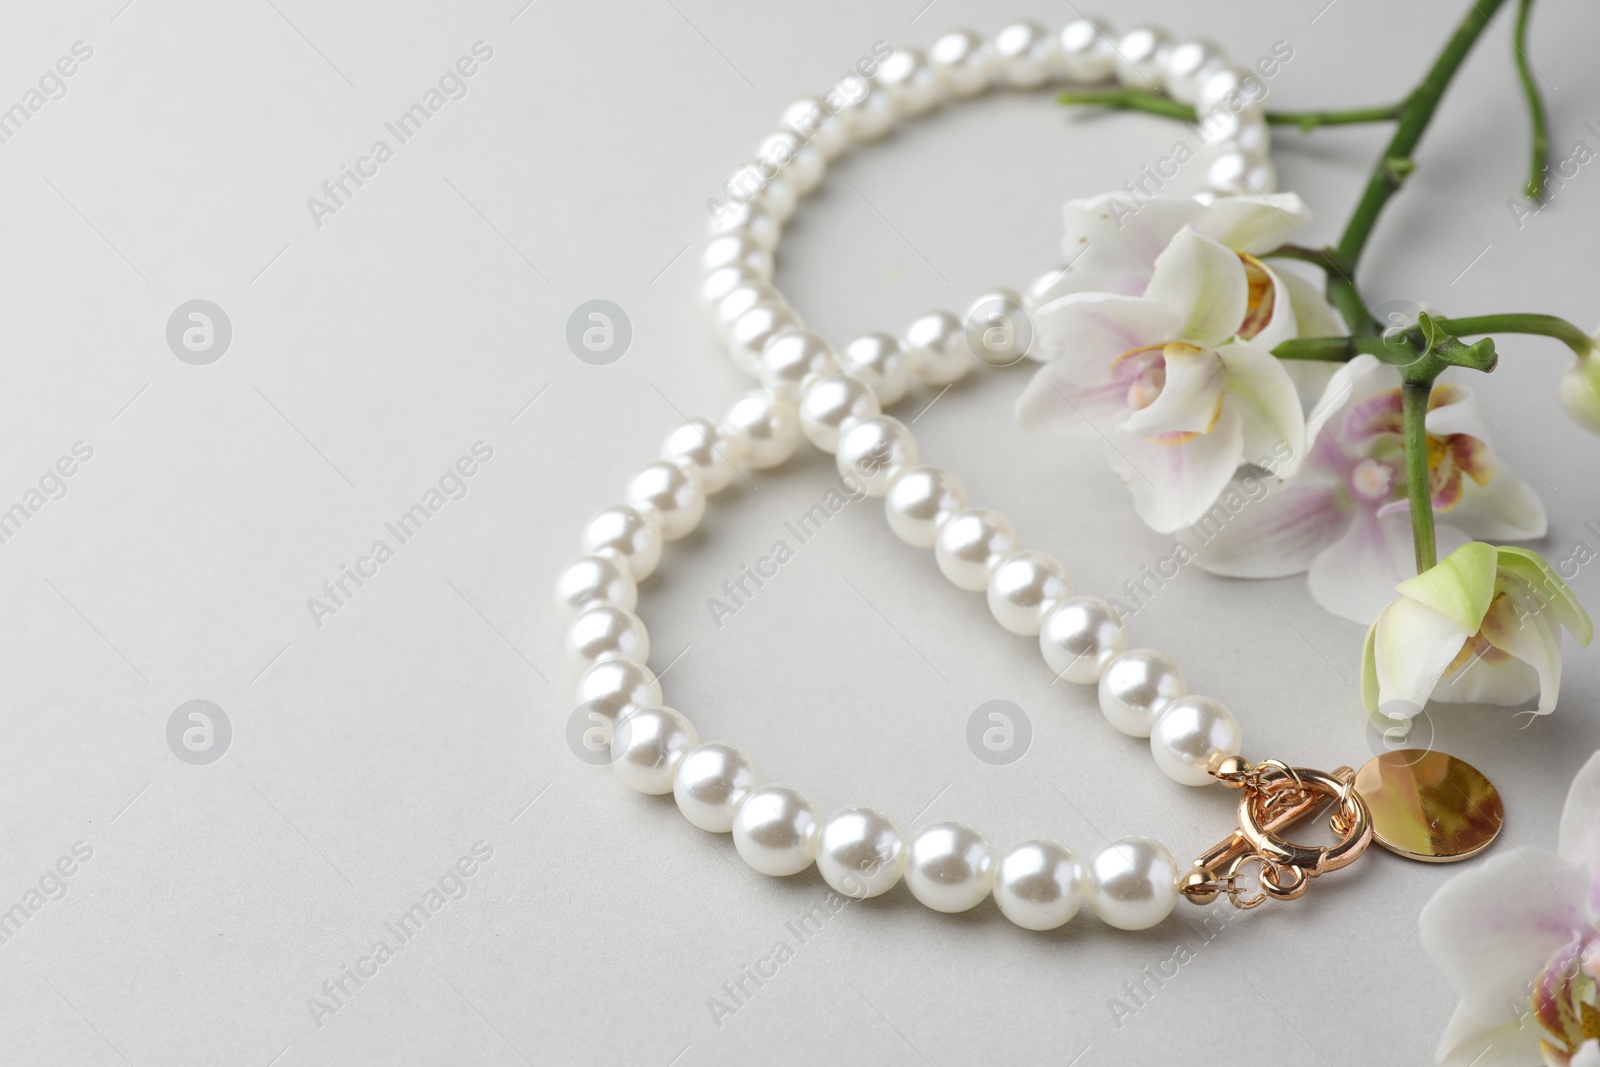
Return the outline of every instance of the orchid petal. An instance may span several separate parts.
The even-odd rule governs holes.
[[[1497,1025],[1485,1021],[1462,1007],[1458,1007],[1447,1026],[1436,1051],[1436,1062],[1442,1067],[1524,1067],[1538,1062],[1540,1029],[1528,1019],[1516,1016]],[[1494,1019],[1505,1019],[1505,1012],[1490,1016]]]
[[[1051,362],[1070,379],[1086,383],[1100,381],[1118,357],[1133,350],[1166,343],[1177,336],[1183,320],[1170,306],[1155,300],[1098,293],[1081,293],[1063,297],[1040,306],[1032,316],[1036,335],[1058,354]]]
[[[1276,276],[1282,289],[1288,296],[1302,338],[1317,337],[1346,336],[1350,332],[1342,318],[1316,285],[1297,270],[1298,264],[1280,259],[1272,261],[1269,265]]]
[[[1243,446],[1246,459],[1252,462],[1278,456],[1276,474],[1287,479],[1299,469],[1304,457],[1306,428],[1298,393],[1283,366],[1266,348],[1250,343],[1231,343],[1216,350],[1227,369],[1227,403],[1238,408],[1244,432]]]
[[[1300,336],[1297,314],[1282,281],[1282,276],[1269,265],[1260,263],[1271,285],[1272,297],[1272,309],[1271,316],[1260,330],[1247,340],[1269,352],[1281,342]]]
[[[1167,433],[1210,433],[1219,418],[1228,381],[1225,364],[1217,352],[1200,349],[1190,345],[1175,343],[1164,347],[1165,382],[1155,400],[1142,409],[1133,411],[1119,429],[1139,437],[1151,437]]]
[[[1541,691],[1541,680],[1537,670],[1520,659],[1511,657],[1488,659],[1475,655],[1435,687],[1432,698],[1439,703],[1517,708],[1534,701]]]
[[[1169,534],[1201,519],[1227,485],[1241,461],[1242,432],[1237,413],[1225,410],[1215,429],[1183,443],[1168,445],[1121,433],[1113,436],[1107,458],[1129,488],[1139,517],[1155,531]]]
[[[1186,228],[1174,238],[1157,260],[1146,293],[1147,298],[1165,302],[1177,312],[1182,327],[1168,338],[1185,340],[1202,347],[1215,347],[1234,335],[1245,316],[1248,299],[1248,284],[1243,264],[1230,248]]]
[[[1070,293],[1096,291],[1132,296],[1142,296],[1159,255],[1183,227],[1200,216],[1204,209],[1190,198],[1154,197],[1136,207],[1122,194],[1112,193],[1067,203],[1063,211],[1064,233],[1062,249],[1070,265],[1042,295],[1041,303]]]
[[[1321,552],[1337,540],[1351,520],[1338,479],[1319,472],[1304,471],[1289,483],[1259,480],[1254,484],[1268,486],[1266,495],[1253,499],[1249,493],[1251,474],[1234,480],[1230,492],[1244,487],[1240,495],[1249,502],[1236,513],[1225,514],[1219,523],[1215,507],[1192,528],[1193,539],[1202,546],[1194,557],[1197,564],[1210,573],[1233,578],[1276,578],[1306,572]]]
[[[1441,382],[1435,386],[1430,397],[1430,407],[1425,416],[1425,426],[1429,435],[1446,436],[1464,434],[1486,442],[1490,434],[1488,422],[1471,398],[1471,392],[1463,387],[1447,382]]]
[[[1359,509],[1343,535],[1317,558],[1308,574],[1309,589],[1317,603],[1334,614],[1365,626],[1393,599],[1396,585],[1413,573],[1414,546],[1408,513],[1380,517],[1369,511]],[[1448,552],[1466,541],[1466,536],[1442,523],[1435,528],[1440,551]]]
[[[1557,620],[1571,632],[1583,646],[1587,647],[1593,638],[1593,626],[1588,614],[1571,590],[1540,555],[1530,550],[1509,546],[1502,546],[1497,549],[1497,564],[1500,569],[1520,578],[1531,586],[1542,599],[1548,602]]]
[[[1310,210],[1298,195],[1290,193],[1267,195],[1245,195],[1219,198],[1193,224],[1197,231],[1234,250],[1260,255],[1301,238],[1304,230],[1313,222]]]
[[[1070,379],[1062,373],[1055,361],[1039,368],[1015,404],[1015,417],[1024,428],[1059,437],[1089,439],[1105,436],[1126,415],[1128,386],[1125,382],[1109,376],[1094,384],[1084,385]]]
[[[1460,503],[1451,512],[1451,521],[1476,538],[1482,540],[1531,540],[1544,537],[1548,531],[1548,517],[1542,499],[1531,486],[1503,463],[1486,486],[1464,481]]]
[[[1600,857],[1600,752],[1596,752],[1584,765],[1572,782],[1561,818],[1559,834],[1559,853],[1563,860],[1589,871],[1591,882],[1589,908],[1592,917],[1600,920]]]
[[[1369,354],[1361,354],[1344,364],[1338,366],[1329,376],[1321,396],[1310,410],[1306,420],[1306,438],[1308,445],[1316,442],[1324,427],[1344,413],[1359,396],[1363,395],[1363,387],[1370,383],[1374,371],[1381,367],[1376,358]]]
[[[1462,649],[1464,640],[1452,619],[1415,600],[1403,596],[1396,599],[1378,615],[1373,628],[1373,655],[1378,685],[1378,711],[1398,717],[1382,709],[1395,707],[1420,710],[1427,704],[1438,684]]]
[[[1429,607],[1448,618],[1455,624],[1462,637],[1470,637],[1478,631],[1494,597],[1496,582],[1496,553],[1494,547],[1481,542],[1470,542],[1452,551],[1431,569],[1396,585],[1399,593]]]
[[[1485,617],[1482,626],[1483,637],[1496,648],[1531,666],[1537,673],[1538,715],[1547,714],[1554,709],[1559,693],[1562,665],[1558,624],[1544,612],[1545,602],[1530,585],[1514,575],[1506,575],[1499,584],[1503,591]],[[1525,692],[1520,703],[1532,697],[1533,692]]]
[[[1421,911],[1419,922],[1422,944],[1462,997],[1462,1009],[1481,1019],[1503,1018],[1507,1005],[1528,1002],[1531,985],[1552,955],[1570,942],[1574,931],[1587,925],[1583,900],[1588,880],[1585,873],[1548,851],[1526,847],[1493,857],[1447,881]]]

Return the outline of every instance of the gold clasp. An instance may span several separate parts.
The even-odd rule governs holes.
[[[1192,903],[1207,905],[1225,893],[1234,906],[1246,911],[1270,899],[1290,900],[1303,894],[1312,878],[1350,864],[1363,853],[1374,835],[1367,805],[1354,789],[1355,771],[1343,765],[1332,772],[1292,767],[1272,759],[1257,765],[1233,756],[1211,773],[1225,784],[1243,791],[1238,806],[1239,829],[1196,859],[1183,884],[1183,892]],[[1331,847],[1303,846],[1284,839],[1277,832],[1319,811],[1330,799],[1338,804],[1330,819],[1330,827],[1341,839]],[[1259,892],[1248,896],[1239,884],[1241,869],[1249,863],[1259,864]]]

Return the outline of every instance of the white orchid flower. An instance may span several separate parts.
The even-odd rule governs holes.
[[[1269,463],[1287,477],[1299,465],[1304,439],[1304,418],[1295,385],[1270,350],[1278,341],[1295,335],[1295,314],[1286,303],[1273,304],[1270,281],[1224,244],[1185,227],[1159,255],[1141,296],[1080,292],[1053,299],[1034,312],[1035,333],[1059,354],[1039,370],[1017,403],[1016,415],[1025,426],[1064,436],[1107,440],[1109,460],[1131,490],[1139,516],[1157,531],[1172,532],[1196,520],[1212,505],[1242,463]]]
[[[1572,782],[1560,823],[1558,851],[1524,847],[1498,855],[1454,877],[1442,887],[1421,911],[1421,942],[1462,998],[1438,1046],[1436,1061],[1448,1067],[1519,1067],[1542,1062],[1553,1067],[1600,1067],[1600,1047],[1596,1041],[1600,1012],[1595,993],[1600,975],[1600,755],[1594,755]]]
[[[1363,659],[1362,698],[1367,709],[1395,719],[1414,717],[1431,698],[1446,702],[1518,706],[1537,699],[1536,714],[1545,715],[1557,705],[1561,674],[1560,630],[1564,627],[1587,647],[1593,636],[1591,619],[1568,588],[1538,554],[1524,549],[1468,542],[1427,571],[1397,585],[1400,596],[1383,609],[1369,629]]]
[[[1600,435],[1600,353],[1600,349],[1592,349],[1567,368],[1562,377],[1559,394],[1562,405],[1569,416],[1582,427],[1595,434]],[[1600,335],[1595,342],[1600,347]]]
[[[1307,420],[1305,461],[1294,481],[1277,483],[1222,525],[1204,524],[1196,528],[1197,562],[1208,571],[1229,577],[1272,578],[1307,572],[1312,597],[1329,612],[1366,626],[1392,598],[1395,586],[1413,573],[1414,550],[1406,488],[1402,435],[1400,373],[1365,353],[1336,370]],[[1429,469],[1439,551],[1449,553],[1470,539],[1523,540],[1543,537],[1548,527],[1547,513],[1538,494],[1494,455],[1487,424],[1467,390],[1446,380],[1435,386],[1426,420]]]
[[[1069,294],[1094,292],[1136,297],[1146,295],[1159,257],[1185,227],[1234,251],[1250,271],[1258,320],[1265,321],[1275,306],[1290,311],[1299,322],[1299,336],[1335,336],[1348,332],[1315,284],[1279,259],[1270,265],[1258,258],[1285,245],[1305,241],[1304,233],[1311,225],[1311,212],[1296,194],[1225,196],[1205,206],[1191,198],[1155,196],[1134,205],[1119,193],[1112,193],[1065,204],[1063,250],[1070,263],[1050,276],[1050,283],[1028,294],[1035,309]],[[1052,339],[1041,337],[1029,355],[1047,361],[1060,354]],[[1279,323],[1280,339],[1297,336],[1292,326],[1284,333]]]

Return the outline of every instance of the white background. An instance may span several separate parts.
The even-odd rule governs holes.
[[[1425,1063],[1456,999],[1417,944],[1417,910],[1450,873],[1380,855],[1202,940],[1190,906],[1156,930],[1122,934],[1085,915],[1053,935],[1015,929],[989,904],[958,918],[927,912],[901,890],[838,915],[719,1029],[705,1003],[826,895],[814,872],[780,882],[746,872],[730,846],[573,757],[564,738],[572,686],[548,592],[587,515],[610,503],[682,413],[720,412],[747,384],[714,345],[695,299],[705,202],[797,96],[820,93],[877,40],[925,45],[946,29],[1028,15],[1059,26],[1073,4],[926,2],[751,4],[722,0],[421,4],[100,0],[11,7],[0,41],[0,107],[82,39],[94,56],[0,152],[5,381],[0,394],[0,507],[9,506],[80,439],[94,456],[0,551],[4,709],[0,717],[0,905],[16,901],[78,840],[94,855],[0,953],[0,1062],[21,1064],[714,1063],[1234,1062],[1267,1049],[1289,1061]],[[1053,834],[1088,852],[1110,835],[1153,834],[1185,861],[1230,828],[1232,796],[1174,785],[1017,639],[888,532],[874,504],[851,505],[719,631],[704,601],[826,491],[832,464],[806,448],[796,463],[727,492],[700,532],[674,545],[640,600],[671,702],[827,809],[867,802],[915,824],[961,817],[1002,842]],[[1060,203],[1115,187],[1167,150],[1178,128],[1149,116],[1069,116],[1043,94],[997,96],[935,116],[842,163],[789,227],[777,280],[815,329],[838,340],[1029,278],[1058,260]],[[1594,324],[1600,179],[1588,168],[1520,230],[1506,204],[1523,180],[1526,128],[1503,18],[1481,41],[1370,247],[1362,282],[1370,301],[1420,300],[1452,313],[1544,310]],[[1371,755],[1356,695],[1361,629],[1320,611],[1300,580],[1233,584],[1187,569],[1132,624],[1245,721],[1248,754],[1328,767]],[[1008,419],[1022,374],[985,372],[951,391],[916,422],[924,457],[950,466],[1091,592],[1111,593],[1172,544],[1143,528],[1095,448],[1038,443]],[[1122,28],[1147,19],[1221,39],[1245,63],[1287,40],[1295,56],[1270,86],[1275,107],[1353,106],[1396,100],[1421,75],[1464,5],[1391,0],[1195,5],[1144,0],[1103,12]],[[1497,709],[1436,709],[1438,744],[1489,772],[1508,800],[1504,848],[1551,844],[1567,782],[1599,742],[1600,668],[1571,644],[1559,712],[1531,725]],[[1500,455],[1545,495],[1556,560],[1600,517],[1594,441],[1561,417],[1554,385],[1568,358],[1553,341],[1511,339],[1478,402],[1501,432]],[[1532,42],[1562,156],[1600,113],[1592,9],[1540,4]],[[1317,211],[1316,241],[1335,236],[1386,133],[1359,129],[1277,137],[1282,179]],[[305,605],[478,440],[495,449],[469,488],[319,629]],[[305,203],[479,39],[495,54],[449,104],[335,215],[314,226]],[[478,840],[494,859],[338,1012],[315,1027],[307,1003]],[[968,714],[989,699],[1014,700],[1032,718],[1033,749],[1005,768],[979,762],[964,741]],[[635,339],[618,364],[586,366],[565,345],[566,317],[595,297],[626,308]],[[172,309],[199,297],[225,308],[235,336],[212,366],[180,363],[163,337]],[[232,748],[207,768],[180,763],[164,739],[172,709],[197,697],[226,709]],[[1197,952],[1138,1014],[1115,1025],[1108,1002],[1183,941]],[[1591,565],[1573,585],[1593,609],[1600,584]]]

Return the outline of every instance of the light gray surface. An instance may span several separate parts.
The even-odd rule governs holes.
[[[1049,936],[1014,929],[990,905],[958,918],[926,912],[904,892],[844,911],[803,946],[784,927],[826,894],[814,872],[781,882],[745,872],[731,848],[568,753],[569,678],[548,593],[586,515],[610,502],[679,416],[720,411],[745,385],[709,339],[694,297],[705,200],[798,95],[819,92],[876,40],[925,44],[946,28],[1031,15],[1059,24],[1071,5],[934,3],[813,4],[508,2],[438,5],[102,1],[14,8],[0,44],[6,103],[80,39],[94,56],[0,153],[7,371],[0,397],[0,495],[8,506],[79,439],[94,456],[0,553],[4,602],[0,900],[13,902],[79,840],[94,855],[0,952],[0,1062],[22,1064],[711,1063],[1238,1062],[1235,1042],[1310,1063],[1425,1063],[1455,999],[1416,943],[1416,912],[1450,872],[1378,857],[1203,939],[1195,908],[1153,931],[1126,935],[1084,918]],[[1089,851],[1106,835],[1151,833],[1186,859],[1229,829],[1231,797],[1170,784],[1140,744],[1108,730],[1085,692],[1054,687],[1033,650],[891,537],[873,504],[852,505],[719,631],[703,601],[825,491],[832,466],[810,454],[720,500],[702,532],[675,545],[641,601],[667,681],[669,701],[828,808],[870,802],[908,820],[967,819],[1002,842],[1047,833]],[[791,227],[778,279],[814,327],[837,339],[1026,279],[1055,260],[1061,201],[1114,187],[1166,150],[1174,132],[1150,117],[1071,120],[1042,97],[1000,97],[939,115],[844,163]],[[1505,203],[1521,180],[1526,126],[1505,39],[1488,32],[1371,249],[1366,291],[1461,311],[1546,310],[1593,322],[1600,181],[1587,169],[1519,232]],[[1369,756],[1355,689],[1361,631],[1314,606],[1301,580],[1229,584],[1189,569],[1136,618],[1137,640],[1167,650],[1246,722],[1248,752],[1326,766]],[[950,465],[1091,591],[1111,592],[1172,542],[1144,529],[1094,448],[1038,447],[1006,415],[1022,376],[985,373],[948,394],[916,423],[925,457]],[[1224,41],[1244,61],[1287,39],[1296,54],[1271,89],[1280,107],[1385,102],[1409,88],[1462,5],[1361,1],[1195,6],[1154,0],[1104,10],[1120,27],[1148,18]],[[1506,844],[1551,844],[1567,781],[1599,741],[1600,669],[1570,646],[1560,712],[1524,730],[1508,712],[1437,713],[1440,743],[1490,772],[1508,797]],[[1555,344],[1512,343],[1478,402],[1505,435],[1502,453],[1550,503],[1553,558],[1600,518],[1592,441],[1560,417]],[[1596,141],[1595,12],[1553,3],[1537,17],[1534,59],[1551,84],[1557,146]],[[305,203],[479,39],[495,52],[451,103],[335,216],[314,227]],[[305,604],[480,439],[494,454],[452,503],[320,629]],[[1378,131],[1279,135],[1282,183],[1310,200],[1326,240],[1357,196]],[[336,1014],[315,1027],[306,1003],[479,840],[494,858]],[[621,363],[586,366],[562,342],[571,309],[597,297],[625,307],[636,335]],[[223,360],[200,368],[174,359],[162,334],[174,307],[199,297],[225,308],[235,335]],[[1028,711],[1034,748],[1011,767],[980,763],[963,740],[971,709],[1003,697]],[[172,709],[197,698],[225,708],[235,736],[219,763],[186,766],[165,743]],[[781,938],[796,956],[718,1029],[705,1002]],[[1117,1027],[1107,1003],[1185,942],[1198,950],[1148,1005]],[[1573,584],[1592,607],[1600,591],[1593,566]]]

